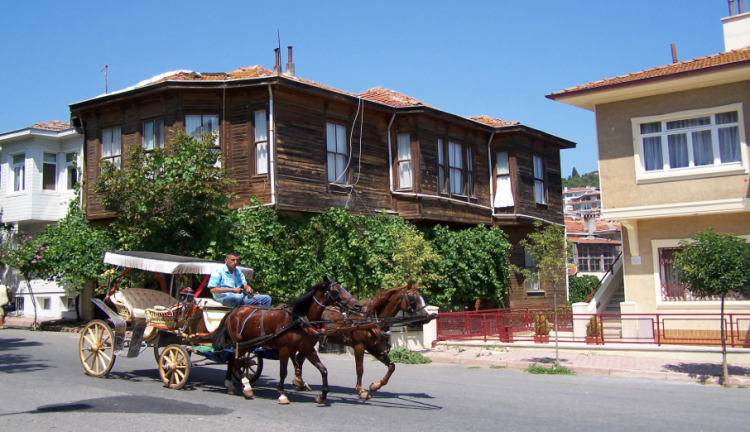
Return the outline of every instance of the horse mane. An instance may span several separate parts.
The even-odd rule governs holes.
[[[311,287],[308,291],[296,299],[288,303],[287,307],[291,309],[292,314],[295,316],[302,316],[306,315],[313,301],[313,297],[317,290],[325,285],[326,281],[322,281]]]
[[[401,290],[407,286],[405,285],[387,290],[379,293],[377,297],[365,303],[366,311],[373,311],[385,306],[388,302],[393,294]]]

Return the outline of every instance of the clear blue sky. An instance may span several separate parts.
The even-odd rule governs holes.
[[[100,68],[109,63],[109,88],[116,91],[166,71],[188,69],[203,72],[223,72],[253,65],[273,66],[273,49],[277,46],[276,29],[280,30],[284,64],[287,45],[293,45],[297,75],[351,92],[360,92],[377,85],[399,91],[440,109],[464,116],[484,114],[521,123],[579,143],[577,149],[562,151],[563,176],[569,175],[574,165],[581,174],[598,169],[594,113],[548,100],[543,96],[568,87],[671,63],[670,43],[677,43],[680,61],[724,51],[721,18],[728,15],[727,0],[533,1],[281,1],[46,1],[26,0],[0,3],[0,132],[24,128],[37,122],[69,119],[68,104],[104,93],[104,80]]]

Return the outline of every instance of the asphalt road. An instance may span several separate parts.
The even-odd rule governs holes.
[[[306,365],[305,378],[313,387],[313,393],[292,391],[289,377],[287,383],[290,406],[277,405],[278,362],[267,361],[262,376],[255,384],[255,399],[247,400],[240,396],[228,396],[223,386],[224,370],[221,365],[193,368],[188,386],[181,390],[167,390],[159,380],[155,361],[150,350],[133,359],[119,358],[108,378],[93,378],[85,375],[77,357],[78,334],[33,332],[22,330],[0,330],[0,431],[30,430],[183,431],[249,430],[260,431],[440,431],[444,430],[477,431],[531,431],[548,430],[571,431],[746,431],[750,424],[750,390],[687,383],[590,376],[557,376],[531,375],[512,370],[478,369],[457,365],[399,365],[389,385],[365,402],[359,401],[353,387],[356,378],[353,357],[323,354],[323,361],[329,369],[331,391],[326,406],[319,406],[313,401],[320,388],[320,375],[314,367]],[[386,368],[368,358],[365,363],[365,385],[380,379]]]

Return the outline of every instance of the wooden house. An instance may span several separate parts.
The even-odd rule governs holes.
[[[252,196],[284,213],[323,212],[326,208],[348,206],[353,213],[373,213],[384,210],[419,224],[446,224],[454,226],[501,225],[515,244],[529,232],[534,221],[563,224],[563,209],[559,150],[574,147],[574,143],[520,124],[484,116],[465,118],[433,107],[403,94],[377,87],[357,95],[294,76],[289,70],[282,73],[278,61],[273,71],[256,66],[225,73],[168,72],[124,90],[71,104],[72,120],[85,138],[85,197],[89,219],[112,218],[101,206],[90,189],[100,172],[100,160],[107,159],[120,164],[124,147],[142,145],[148,148],[163,145],[174,128],[192,133],[216,131],[219,135],[218,146],[236,181],[234,209],[249,205]],[[512,277],[509,306],[551,304],[553,298],[538,287],[528,286],[521,277]],[[515,264],[524,265],[524,251],[516,245],[511,256]]]

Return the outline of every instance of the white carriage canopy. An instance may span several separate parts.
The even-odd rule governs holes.
[[[209,275],[226,264],[224,262],[207,260],[196,258],[151,252],[129,251],[131,252],[105,252],[104,263],[147,271],[170,274],[196,274]],[[237,266],[243,273],[247,279],[251,279],[253,275],[253,269],[248,267]]]

